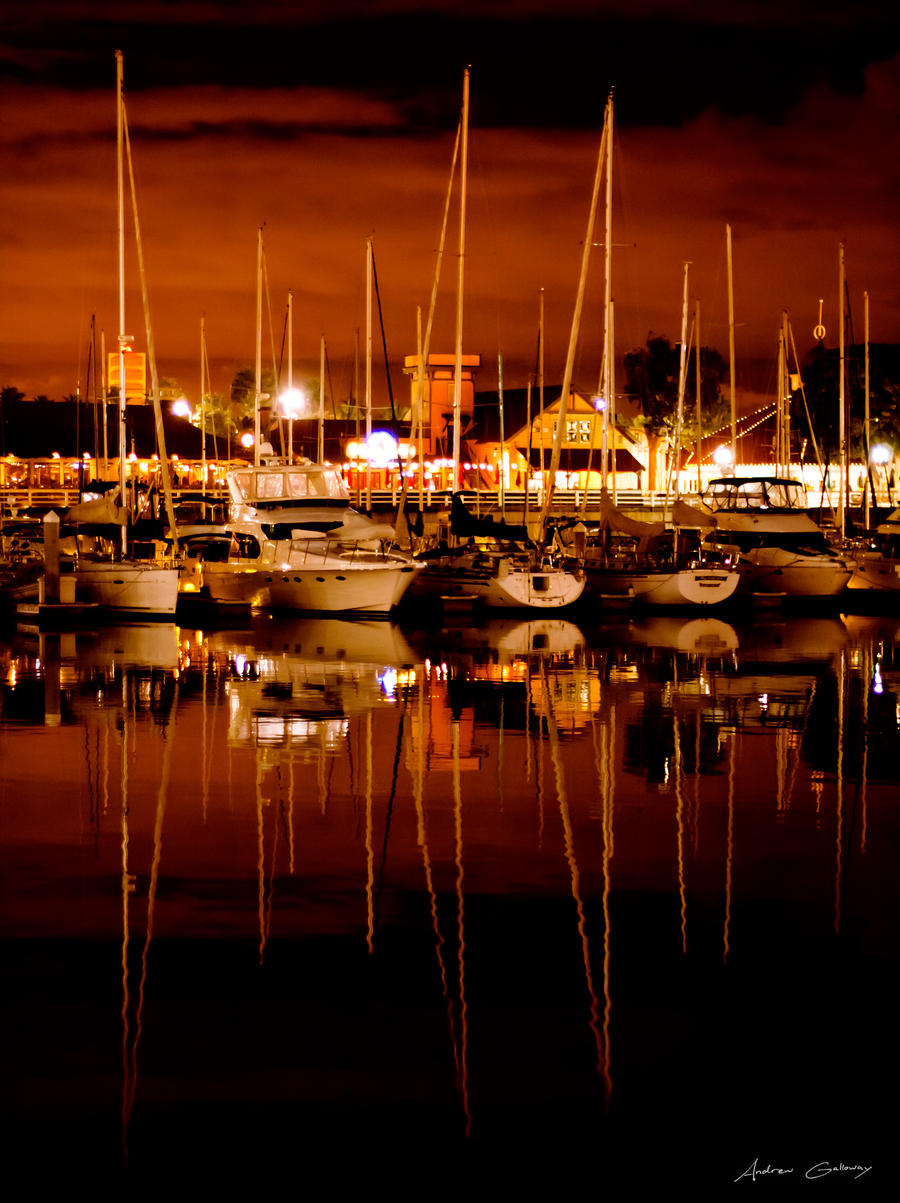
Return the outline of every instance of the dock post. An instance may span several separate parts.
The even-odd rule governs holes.
[[[41,602],[58,605],[60,599],[60,559],[59,534],[60,520],[55,511],[50,511],[43,520],[44,558],[44,570]]]

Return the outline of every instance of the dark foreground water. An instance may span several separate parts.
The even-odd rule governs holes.
[[[895,1191],[900,759],[900,619],[767,618],[742,628],[713,619],[664,618],[584,629],[561,620],[401,630],[385,624],[260,619],[245,630],[204,632],[156,624],[53,637],[0,631],[0,837],[2,841],[2,1126],[8,1182],[25,1173],[32,1194],[53,1177],[89,1194],[105,1182],[222,1191],[246,1177],[283,1197],[328,1197],[350,1189],[426,1200],[456,1186],[499,1197],[661,1198],[676,1192],[694,1195]]]

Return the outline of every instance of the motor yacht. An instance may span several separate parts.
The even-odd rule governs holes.
[[[831,547],[824,532],[813,520],[807,511],[804,487],[801,482],[769,476],[726,477],[713,480],[701,495],[699,509],[703,531],[701,546],[707,554],[736,562],[741,576],[740,593],[781,593],[787,598],[827,598],[836,596],[844,590],[854,570],[854,561]]]

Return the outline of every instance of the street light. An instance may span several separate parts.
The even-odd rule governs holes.
[[[398,457],[399,451],[398,441],[389,431],[377,430],[371,433],[366,440],[364,445],[366,457],[373,468],[380,469],[386,468]]]
[[[712,457],[720,471],[727,472],[733,467],[733,457],[731,447],[725,444],[716,447]]]
[[[284,390],[279,396],[279,405],[282,413],[288,420],[289,431],[288,444],[289,449],[288,462],[293,463],[293,440],[292,429],[294,419],[299,417],[306,405],[306,394],[300,389],[291,387]]]
[[[877,443],[872,446],[870,450],[870,461],[875,466],[881,466],[884,474],[886,491],[888,498],[888,504],[891,505],[890,490],[890,483],[888,477],[888,464],[892,462],[894,455],[893,449],[888,444],[882,443]]]

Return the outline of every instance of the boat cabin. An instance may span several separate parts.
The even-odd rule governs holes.
[[[794,480],[760,476],[739,478],[733,477],[721,478],[711,481],[701,496],[702,503],[711,511],[806,511],[807,507],[805,490],[802,483]]]
[[[259,467],[233,470],[226,475],[232,504],[242,506],[250,506],[260,510],[313,505],[346,508],[351,500],[339,467],[314,463],[310,461],[292,464],[277,460],[271,460]]]

